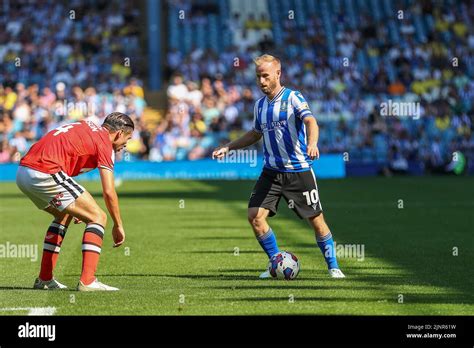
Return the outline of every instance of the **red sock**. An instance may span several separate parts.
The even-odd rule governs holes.
[[[67,227],[61,224],[52,221],[45,236],[41,267],[39,278],[44,281],[50,281],[53,277],[53,271],[56,265],[57,260],[59,256],[61,245],[67,231]]]
[[[83,260],[82,265],[82,272],[80,280],[84,285],[88,285],[92,283],[95,279],[95,274],[99,260],[104,233],[104,228],[100,224],[94,223],[89,223],[86,227],[83,238],[82,245]]]

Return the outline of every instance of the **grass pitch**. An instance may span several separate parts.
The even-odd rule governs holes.
[[[116,249],[112,248],[111,225],[107,227],[98,274],[100,281],[122,289],[116,293],[80,293],[73,290],[55,292],[32,290],[33,282],[39,271],[44,233],[52,218],[40,211],[11,183],[0,183],[0,244],[38,244],[38,259],[34,262],[26,258],[0,257],[0,315],[23,315],[35,308],[52,307],[55,315],[255,315],[259,314],[376,315],[474,315],[474,309],[474,179],[467,177],[426,177],[422,178],[352,178],[341,180],[319,180],[319,187],[325,216],[337,243],[342,246],[354,244],[364,247],[364,260],[353,257],[339,257],[339,263],[347,279],[329,279],[322,255],[316,245],[314,236],[307,223],[298,219],[281,200],[279,213],[269,221],[277,236],[280,249],[291,251],[299,257],[302,269],[296,281],[258,280],[258,274],[266,268],[267,259],[254,237],[246,218],[247,203],[254,181],[164,181],[124,182],[118,189],[127,238],[125,245]],[[55,275],[58,280],[74,289],[79,279],[81,266],[81,241],[84,225],[71,225],[63,244]],[[82,182],[104,209],[99,182]]]

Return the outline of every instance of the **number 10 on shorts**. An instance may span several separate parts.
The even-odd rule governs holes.
[[[302,193],[305,197],[308,205],[316,204],[319,200],[318,190],[314,189],[310,191],[306,191]]]

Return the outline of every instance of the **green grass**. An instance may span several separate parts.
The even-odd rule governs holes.
[[[302,269],[297,280],[288,282],[280,280],[259,280],[258,275],[266,266],[267,258],[254,238],[246,218],[247,201],[253,186],[252,181],[159,181],[125,182],[118,189],[127,235],[128,256],[125,248],[114,249],[108,225],[98,272],[99,280],[122,289],[116,293],[79,293],[73,290],[50,292],[30,289],[39,270],[43,237],[51,218],[35,208],[12,183],[0,183],[0,243],[38,244],[40,255],[35,263],[28,259],[0,258],[0,308],[55,307],[59,315],[243,315],[251,314],[430,315],[474,315],[474,309],[474,236],[474,181],[468,177],[434,177],[430,178],[353,178],[341,180],[320,180],[319,185],[325,215],[338,244],[362,244],[366,250],[363,262],[353,258],[339,258],[339,263],[348,278],[340,280],[328,278],[324,261],[308,225],[297,218],[281,200],[279,213],[269,221],[277,235],[280,248],[294,252],[300,258]],[[80,274],[82,225],[71,225],[64,241],[55,276],[74,290]],[[98,182],[87,182],[83,184],[96,197],[100,205],[104,207]],[[0,315],[26,314],[25,310],[4,311]],[[458,247],[459,255],[453,257],[453,247]],[[403,200],[403,209],[398,208],[399,199]],[[185,304],[180,304],[180,295],[184,295]],[[233,255],[236,247],[240,250],[239,256]],[[398,303],[399,295],[403,295],[403,303]]]

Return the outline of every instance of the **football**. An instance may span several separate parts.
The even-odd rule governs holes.
[[[270,258],[268,266],[268,270],[273,278],[276,278],[288,280],[292,280],[296,278],[300,270],[300,265],[297,257],[293,254],[286,251],[282,251],[275,254]]]

